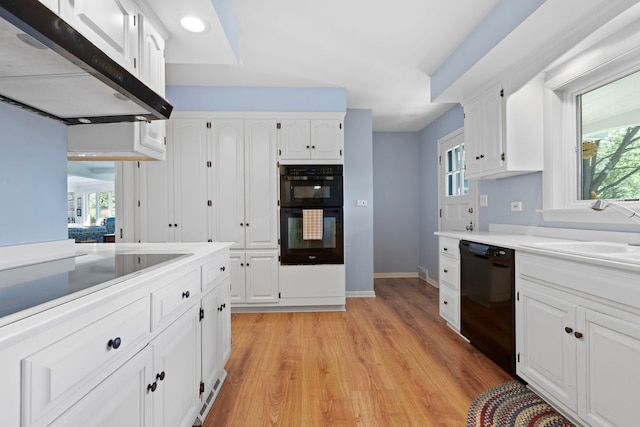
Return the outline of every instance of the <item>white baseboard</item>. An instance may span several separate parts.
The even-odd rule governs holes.
[[[428,278],[425,282],[431,286],[435,288],[439,288],[439,283],[436,281],[430,278]]]
[[[417,272],[393,272],[391,273],[374,273],[374,279],[377,278],[412,278],[419,277]]]
[[[359,297],[357,298],[366,297],[376,297],[375,293],[376,292],[372,290],[370,291],[347,291],[346,293],[346,297],[348,298],[352,298]]]

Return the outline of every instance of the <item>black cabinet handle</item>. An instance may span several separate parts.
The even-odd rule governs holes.
[[[249,227],[249,223],[244,224],[247,226],[245,227]]]
[[[311,146],[307,145],[306,148],[309,149],[310,147]]]
[[[174,228],[175,226],[177,229],[178,225],[179,224],[174,224]]]
[[[172,227],[174,225],[170,224],[169,223],[169,227]]]
[[[443,248],[444,251],[448,251],[448,248],[446,247]]]
[[[157,382],[153,382],[153,383],[148,385],[147,387],[147,391],[155,392],[157,388]]]
[[[444,301],[444,305],[447,305],[448,303],[448,301]]]
[[[117,349],[120,347],[121,343],[121,338],[119,337],[117,337],[113,339],[110,339],[108,343],[108,347],[115,349]]]
[[[165,378],[165,373],[163,370],[162,372],[157,374],[156,377],[157,380],[163,381]]]
[[[448,270],[446,269],[442,270],[445,272],[443,273],[448,273]]]
[[[574,330],[570,327],[565,327],[565,331],[567,334],[571,334],[573,331]]]
[[[248,267],[251,265],[248,263],[246,263],[246,266]]]
[[[581,339],[583,336],[583,334],[579,332],[575,332],[574,335],[577,339]]]
[[[220,269],[220,271],[224,272],[226,268],[224,267],[226,266],[222,266]]]
[[[244,226],[244,223],[240,223],[240,226]]]
[[[182,294],[183,299],[184,298],[189,298],[190,296],[190,292],[188,291],[184,292]]]
[[[226,303],[223,303],[222,306],[223,309],[226,308]]]
[[[220,305],[217,309],[217,311],[222,311],[222,305]]]

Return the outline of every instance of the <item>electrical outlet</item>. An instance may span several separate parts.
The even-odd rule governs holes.
[[[368,203],[367,204],[367,200],[357,200],[357,206],[362,207],[366,207]]]
[[[520,201],[515,201],[511,202],[511,211],[514,212],[518,212],[522,211],[522,202]]]

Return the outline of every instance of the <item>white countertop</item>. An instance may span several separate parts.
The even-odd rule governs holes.
[[[548,249],[541,246],[536,248],[537,244],[557,242],[590,242],[594,241],[601,242],[613,242],[620,245],[627,245],[627,243],[640,241],[640,234],[630,233],[603,232],[599,231],[529,227],[521,227],[521,234],[518,227],[498,227],[493,231],[478,232],[458,231],[443,231],[433,233],[439,236],[453,238],[459,240],[466,240],[513,249],[517,252],[526,252],[555,257],[618,269],[630,270],[640,272],[640,256],[636,259],[621,259],[615,254],[580,254]]]

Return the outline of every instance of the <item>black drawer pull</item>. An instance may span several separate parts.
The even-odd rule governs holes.
[[[222,266],[220,269],[220,271],[224,272],[226,270],[225,266]]]
[[[184,292],[182,294],[183,299],[184,298],[189,298],[190,296],[190,292],[188,291]]]
[[[575,332],[574,335],[577,339],[581,339],[583,336],[583,334],[579,332]]]
[[[157,388],[157,382],[153,382],[153,383],[148,385],[147,388],[148,391],[155,392]]]
[[[446,269],[442,270],[445,272],[443,273],[448,273],[448,270]]]
[[[165,373],[163,370],[162,372],[156,375],[156,379],[162,381],[165,379]]]
[[[448,301],[444,301],[444,305],[447,305],[448,303]]]
[[[565,332],[569,334],[571,334],[573,331],[574,330],[570,327],[565,327]]]
[[[119,337],[117,337],[113,339],[110,339],[108,343],[108,347],[115,349],[117,349],[120,347],[121,343],[121,338]]]

